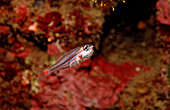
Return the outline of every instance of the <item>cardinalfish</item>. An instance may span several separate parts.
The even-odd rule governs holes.
[[[71,50],[61,57],[57,62],[58,63],[56,63],[50,67],[44,70],[44,74],[48,75],[55,71],[57,71],[63,69],[68,68],[86,60],[90,58],[92,55],[94,51],[93,49],[93,45],[89,44],[86,44],[86,45],[82,47],[78,47],[74,49]]]

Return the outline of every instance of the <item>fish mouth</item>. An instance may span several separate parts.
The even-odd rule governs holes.
[[[93,54],[94,50],[93,47],[95,46],[91,45],[90,45],[89,49],[91,54]]]
[[[93,51],[93,47],[95,46],[91,45],[90,46],[90,51],[92,49]]]

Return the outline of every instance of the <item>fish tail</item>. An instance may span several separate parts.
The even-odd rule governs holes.
[[[61,69],[62,68],[59,68],[54,65],[50,67],[45,69],[44,68],[44,72],[43,70],[44,74],[48,76],[49,75],[55,71],[57,71]]]
[[[53,71],[52,71],[48,68],[44,70],[44,74],[47,75],[51,74]]]

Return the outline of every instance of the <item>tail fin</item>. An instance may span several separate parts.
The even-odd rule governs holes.
[[[44,70],[44,74],[48,76],[48,75],[52,73],[52,71],[48,68]]]

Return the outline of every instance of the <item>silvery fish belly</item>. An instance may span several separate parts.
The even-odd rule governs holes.
[[[78,47],[74,49],[71,50],[64,55],[59,59],[57,63],[56,63],[50,67],[44,70],[44,74],[48,75],[53,72],[59,70],[63,69],[68,68],[75,65],[80,63],[88,59],[92,56],[94,51],[93,49],[93,45],[89,44],[86,44],[86,45],[82,47]]]

